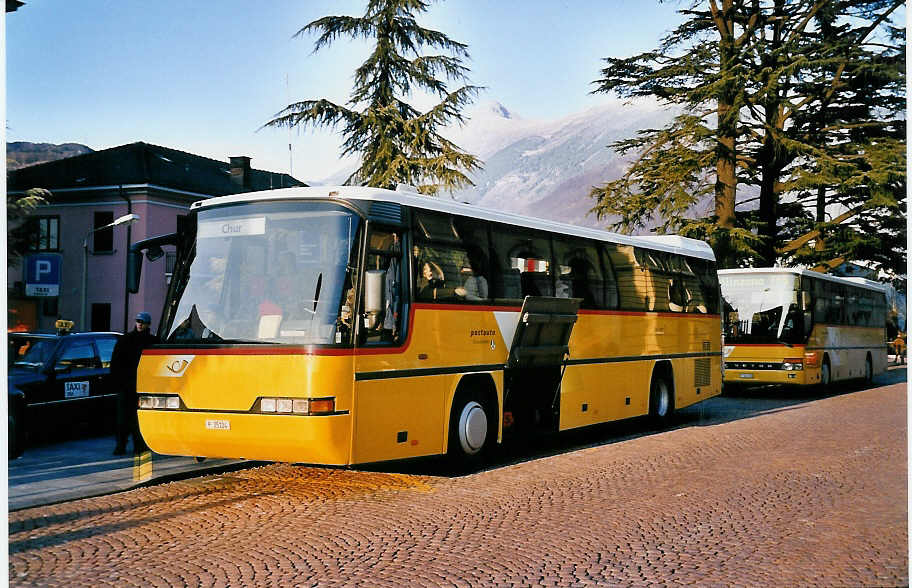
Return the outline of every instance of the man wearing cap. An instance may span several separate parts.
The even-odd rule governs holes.
[[[148,449],[139,432],[137,413],[137,395],[136,388],[137,368],[143,349],[160,341],[157,337],[150,332],[151,316],[146,312],[141,312],[136,315],[136,327],[119,339],[113,351],[111,361],[111,375],[117,390],[117,422],[115,455],[125,455],[127,439],[132,434],[134,454],[138,454]]]

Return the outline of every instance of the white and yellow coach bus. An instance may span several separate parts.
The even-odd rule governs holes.
[[[171,454],[346,465],[442,454],[473,462],[506,436],[564,430],[645,415],[664,422],[672,412],[722,392],[720,293],[713,253],[705,243],[676,237],[632,237],[504,213],[409,192],[356,187],[307,187],[219,197],[195,203],[178,233],[137,243],[130,254],[130,288],[138,284],[142,250],[159,253],[161,244],[176,243],[178,255],[159,331],[163,343],[144,352],[138,369],[139,421],[144,438],[155,452]]]
[[[833,381],[855,379],[869,381],[887,368],[886,324],[887,318],[886,285],[859,278],[841,278],[806,270],[781,268],[719,270],[724,305],[725,343],[725,385],[785,384],[790,385],[826,385]]]

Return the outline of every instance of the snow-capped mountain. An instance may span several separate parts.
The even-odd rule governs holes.
[[[613,141],[634,136],[639,129],[662,127],[674,114],[653,101],[630,104],[615,100],[559,119],[547,120],[523,118],[496,101],[483,102],[467,112],[465,125],[449,129],[445,135],[462,149],[479,157],[484,163],[483,169],[471,176],[476,186],[452,194],[453,199],[489,208],[588,226],[607,227],[608,220],[599,221],[589,211],[595,202],[588,194],[593,186],[619,177],[628,162],[608,148]],[[354,166],[350,165],[320,183],[328,184],[343,181],[353,172]]]
[[[589,211],[596,202],[588,196],[591,187],[619,177],[628,163],[608,147],[618,139],[633,137],[638,130],[660,126],[673,115],[656,103],[626,104],[620,101],[612,101],[557,120],[529,120],[516,115],[497,102],[484,103],[469,114],[469,120],[465,126],[451,131],[450,138],[463,149],[480,157],[484,162],[484,169],[473,176],[476,187],[455,193],[453,198],[482,206],[587,226],[606,226],[606,220],[599,221]]]

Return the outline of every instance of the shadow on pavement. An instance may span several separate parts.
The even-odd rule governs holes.
[[[896,384],[907,381],[907,370],[904,366],[891,366],[888,371],[876,377],[870,387],[860,383],[835,384],[825,391],[815,388],[799,389],[777,386],[772,386],[741,390],[735,393],[723,392],[722,396],[712,398],[676,412],[672,425],[666,429],[655,429],[646,417],[641,417],[574,430],[549,434],[521,441],[507,442],[498,448],[482,469],[463,471],[455,469],[443,456],[355,467],[360,470],[403,474],[454,477],[495,469],[587,448],[608,445],[686,427],[715,425],[781,411],[800,409],[801,405],[822,399],[856,392],[870,388]]]

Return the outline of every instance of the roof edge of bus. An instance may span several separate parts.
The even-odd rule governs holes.
[[[581,237],[660,250],[715,261],[715,255],[709,245],[701,241],[672,235],[650,236],[632,236],[529,216],[487,208],[465,203],[426,196],[413,192],[354,186],[310,186],[270,190],[214,197],[191,204],[191,210],[199,210],[213,206],[271,200],[312,198],[348,200],[380,200],[435,211],[446,212],[559,233],[566,233]]]
[[[722,269],[718,270],[718,274],[723,275],[751,273],[790,273],[798,275],[802,275],[824,279],[830,281],[847,283],[864,286],[871,289],[878,290],[887,291],[890,285],[880,282],[874,281],[859,277],[845,277],[826,274],[803,268],[771,267],[765,267],[763,268],[744,268]]]

